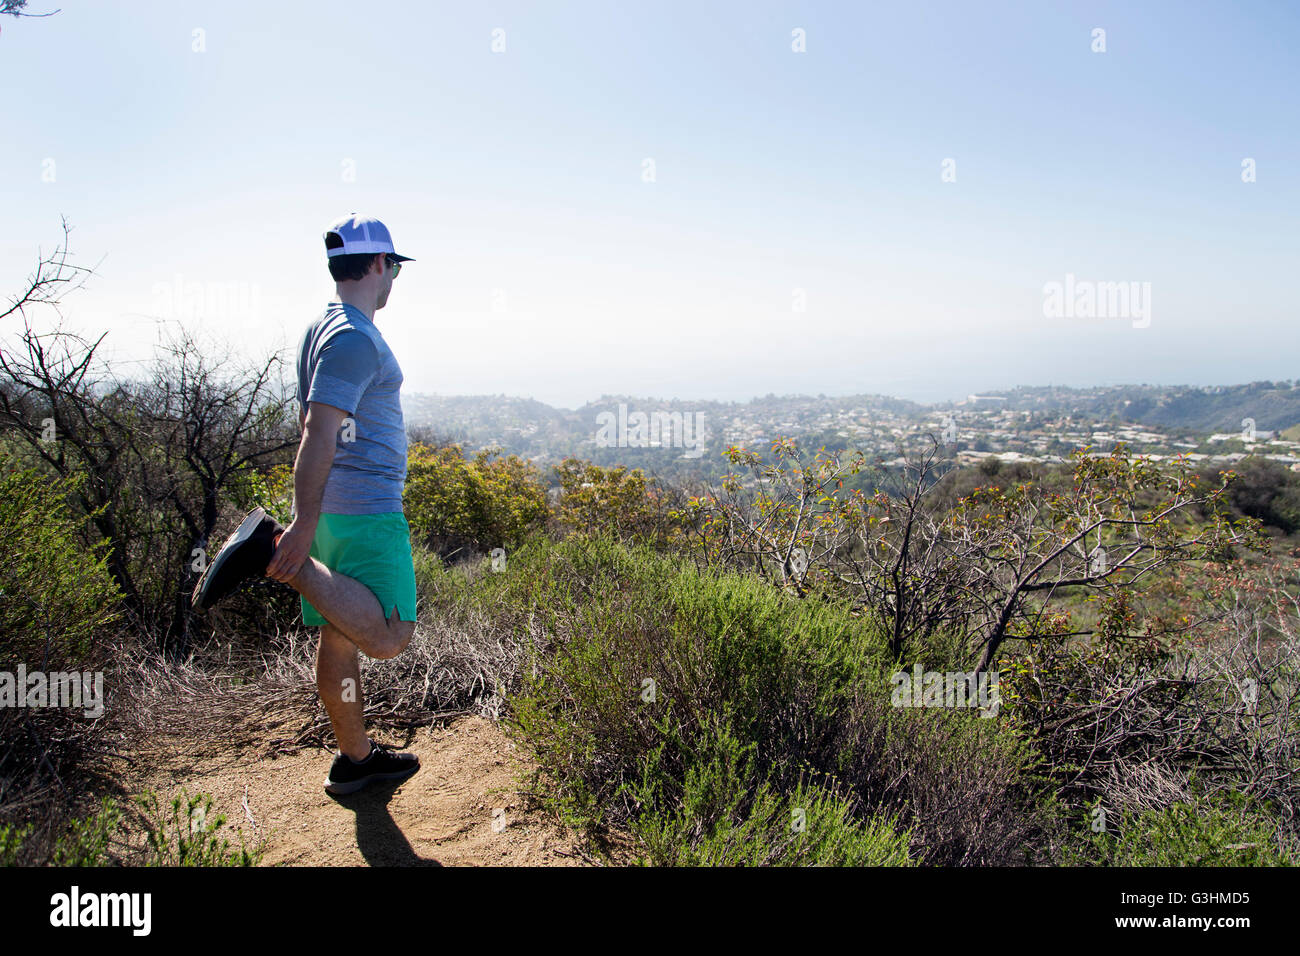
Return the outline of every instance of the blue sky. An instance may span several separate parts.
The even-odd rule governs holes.
[[[1023,384],[1226,383],[1300,376],[1295,274],[1300,255],[1300,114],[1295,107],[1300,5],[1283,3],[574,3],[104,2],[32,0],[32,11],[61,7],[53,18],[0,22],[0,78],[6,91],[0,165],[0,293],[14,290],[69,217],[78,261],[99,264],[97,276],[67,303],[71,326],[109,333],[108,353],[124,372],[151,354],[161,318],[187,324],[218,350],[291,352],[305,326],[332,296],[320,235],[327,222],[352,210],[382,217],[410,262],[377,322],[404,368],[406,391],[529,396],[569,408],[611,392],[659,398],[744,400],[761,394],[879,392],[933,402]],[[1149,283],[1149,321],[1044,315],[1044,285],[1070,274],[1084,281]],[[792,30],[806,31],[806,53],[792,52]],[[1256,182],[1241,181],[1245,158],[1255,160]],[[1093,29],[1105,29],[1105,53],[1093,52]],[[505,51],[492,52],[494,30],[504,31]]]

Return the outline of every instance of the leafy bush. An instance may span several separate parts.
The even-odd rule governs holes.
[[[1229,486],[1228,500],[1232,507],[1241,514],[1258,519],[1266,525],[1276,528],[1286,535],[1291,535],[1300,529],[1300,477],[1278,462],[1250,455],[1233,467],[1238,479]]]
[[[171,800],[168,808],[163,808],[154,792],[150,791],[137,799],[149,817],[149,831],[147,835],[148,866],[227,867],[257,865],[263,855],[260,848],[248,849],[241,834],[239,849],[232,848],[229,840],[218,833],[226,823],[225,814],[210,815],[213,798],[206,794],[190,795],[183,791]]]
[[[1291,866],[1297,863],[1292,853],[1280,847],[1275,836],[1275,827],[1266,814],[1255,808],[1239,793],[1212,801],[1180,802],[1166,808],[1133,813],[1109,814],[1105,816],[1106,826],[1098,832],[1090,831],[1080,844],[1066,850],[1063,862],[1076,865],[1188,867],[1193,866]]]
[[[71,515],[67,502],[84,478],[52,479],[31,468],[0,475],[0,660],[36,667],[83,661],[94,633],[117,619],[118,592],[106,568],[102,548],[87,549],[78,538],[78,521]]]
[[[14,866],[17,862],[25,841],[32,828],[28,826],[5,825],[0,825],[0,866]]]
[[[548,634],[551,650],[537,654],[512,704],[511,727],[537,757],[545,798],[566,821],[596,834],[607,825],[624,826],[640,837],[647,861],[856,860],[895,860],[881,818],[898,820],[909,832],[913,855],[923,862],[950,864],[1022,862],[1022,849],[1046,824],[1045,801],[1032,774],[1033,753],[1008,725],[969,714],[891,707],[887,644],[841,603],[793,600],[750,575],[701,573],[688,563],[599,538],[517,551],[508,576]],[[777,818],[801,804],[814,808],[825,829],[797,852]]]
[[[554,518],[562,531],[587,535],[612,535],[616,537],[644,540],[655,531],[660,515],[656,494],[639,468],[630,470],[624,466],[607,468],[573,458],[567,458],[554,469],[562,490]]]
[[[119,592],[108,571],[102,547],[86,548],[79,535],[83,523],[71,515],[67,497],[76,495],[85,477],[51,478],[35,469],[19,469],[0,474],[0,669],[9,672],[6,683],[17,680],[13,672],[21,664],[31,671],[87,673],[101,668],[109,652],[96,639],[119,617]],[[0,790],[7,807],[29,826],[8,829],[0,840],[0,859],[8,863],[45,859],[52,851],[50,843],[64,816],[63,801],[68,790],[93,783],[93,757],[104,745],[104,736],[95,733],[96,721],[86,719],[84,709],[53,707],[0,707]],[[77,698],[81,697],[80,677],[74,676]],[[29,688],[16,684],[15,692],[22,696]]]
[[[852,801],[825,788],[802,781],[788,794],[779,793],[765,781],[754,785],[756,743],[741,744],[723,725],[709,742],[711,753],[688,768],[680,803],[663,800],[661,793],[664,781],[657,765],[662,748],[657,748],[643,763],[642,779],[631,789],[635,797],[648,811],[632,822],[632,831],[644,847],[644,862],[653,865],[685,866],[776,865],[913,865],[908,852],[908,834],[897,832],[889,819],[855,820]]]
[[[55,848],[53,862],[55,866],[96,867],[111,865],[109,849],[112,838],[118,834],[122,821],[121,814],[113,801],[104,797],[99,810],[81,819],[73,819],[64,835],[59,838]]]
[[[514,455],[499,459],[496,452],[483,451],[467,462],[458,445],[435,448],[416,442],[409,450],[407,480],[404,493],[404,508],[414,535],[443,558],[456,554],[485,553],[496,547],[514,548],[530,531],[541,527],[547,514],[546,496],[535,467]]]
[[[227,821],[223,814],[211,815],[212,796],[205,794],[191,796],[183,791],[165,808],[150,790],[135,800],[146,812],[146,849],[143,863],[147,866],[250,866],[258,864],[262,854],[261,847],[247,849],[240,834],[240,848],[235,848],[219,833]],[[132,857],[123,838],[125,831],[122,810],[112,798],[104,797],[96,811],[85,816],[70,819],[55,842],[49,864],[62,867],[101,867],[119,865]],[[16,865],[32,826],[20,827],[0,826],[0,865]]]
[[[242,514],[259,506],[286,527],[292,520],[294,486],[292,465],[276,464],[264,470],[249,469],[238,473],[232,480],[229,493],[236,510]]]

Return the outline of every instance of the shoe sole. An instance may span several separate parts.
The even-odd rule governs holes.
[[[205,601],[208,588],[216,578],[219,571],[236,547],[250,537],[266,516],[265,510],[258,506],[247,516],[233,534],[229,537],[216,557],[204,572],[192,593],[191,605],[194,610],[208,610]]]
[[[334,784],[327,780],[325,786],[326,792],[335,795],[346,795],[357,792],[372,783],[384,781],[397,780],[408,778],[420,769],[419,764],[407,771],[371,775],[358,780],[345,783]]]

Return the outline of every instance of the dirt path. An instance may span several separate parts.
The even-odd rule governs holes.
[[[324,866],[491,865],[530,866],[586,865],[589,861],[575,851],[575,839],[537,811],[524,812],[525,800],[516,793],[513,772],[520,764],[513,744],[492,720],[466,716],[446,726],[421,729],[413,742],[402,749],[419,755],[421,770],[396,786],[376,784],[354,795],[333,799],[322,790],[332,757],[322,749],[311,749],[273,759],[235,752],[218,761],[196,761],[186,753],[160,753],[137,789],[150,788],[168,800],[182,788],[214,795],[214,808],[228,816],[227,830],[238,826],[267,840],[263,865]]]

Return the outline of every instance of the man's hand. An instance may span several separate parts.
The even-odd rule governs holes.
[[[308,526],[295,519],[280,537],[272,559],[266,570],[266,576],[286,584],[296,576],[309,556],[316,529],[314,525]]]

